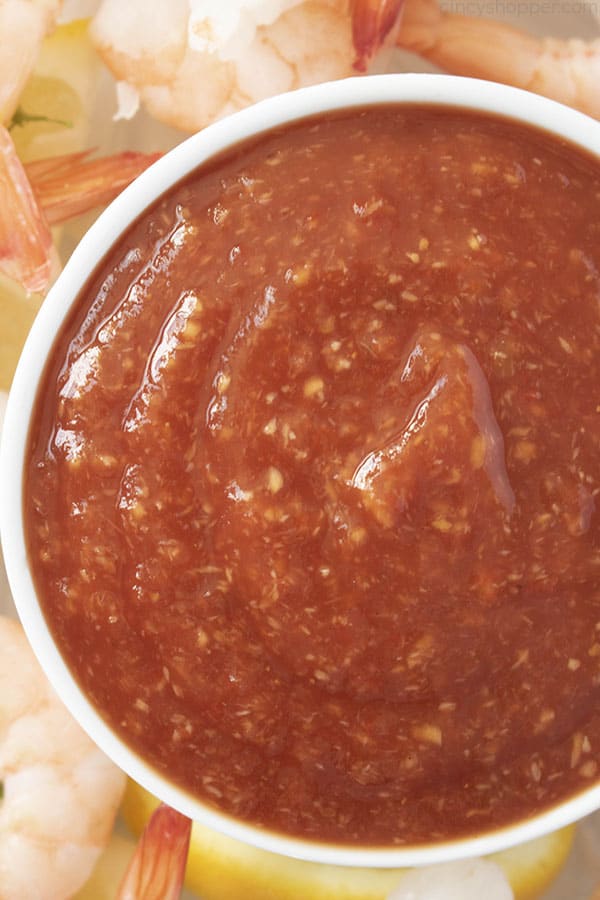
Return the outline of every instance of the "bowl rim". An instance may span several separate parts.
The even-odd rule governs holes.
[[[270,98],[221,120],[185,140],[152,165],[104,211],[81,240],[40,309],[20,357],[8,400],[0,451],[0,529],[6,569],[15,604],[31,646],[58,695],[92,740],[124,771],[147,790],[187,816],[234,839],[264,850],[308,861],[334,865],[390,868],[433,864],[496,852],[554,831],[600,808],[600,782],[552,807],[517,823],[475,835],[441,842],[392,846],[337,844],[299,838],[255,826],[214,809],[165,778],[115,734],[82,691],[59,652],[42,613],[28,565],[24,531],[22,492],[25,452],[33,406],[44,368],[56,335],[89,276],[132,221],[186,175],[230,147],[282,125],[330,111],[390,104],[423,104],[484,112],[538,128],[600,158],[600,122],[555,102],[518,89],[489,82],[446,75],[396,73],[355,78],[322,84]]]

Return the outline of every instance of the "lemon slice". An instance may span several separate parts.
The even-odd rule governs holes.
[[[538,839],[495,854],[491,858],[502,868],[513,888],[516,900],[535,900],[545,892],[556,878],[567,861],[572,845],[575,833],[575,826],[570,826]]]
[[[42,297],[36,294],[26,295],[20,286],[8,279],[0,275],[0,389],[5,391],[9,389],[20,352],[37,311],[42,301]]]
[[[206,900],[289,900],[384,900],[401,880],[402,870],[380,870],[329,866],[299,861],[251,847],[194,822],[186,876],[186,886]],[[562,869],[572,845],[574,830],[573,825],[555,833],[490,857],[501,867],[511,883],[516,900],[533,900],[541,895]],[[159,801],[135,783],[129,780],[122,807],[123,818],[134,834],[139,835]]]
[[[11,134],[22,162],[78,151],[88,144],[89,112],[93,105],[100,73],[100,64],[88,35],[88,19],[80,19],[58,27],[44,42],[32,75],[20,97],[16,120],[23,123],[12,126]]]
[[[86,884],[75,896],[72,900],[114,900],[116,890],[124,874],[130,860],[135,850],[135,842],[131,839],[117,833],[112,836],[110,841],[100,858],[90,878]]]

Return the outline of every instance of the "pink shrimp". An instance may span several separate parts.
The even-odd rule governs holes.
[[[45,293],[52,276],[55,253],[49,225],[61,222],[111,200],[131,181],[156,159],[159,154],[124,153],[98,160],[88,160],[89,151],[32,163],[25,167],[21,164],[9,132],[0,125],[0,272],[21,284],[27,291]]]
[[[162,803],[155,811],[146,826],[119,889],[117,900],[176,900],[180,895],[184,878],[190,839],[192,823],[189,819]]]
[[[25,167],[36,197],[49,224],[56,224],[81,214],[97,206],[105,205],[113,199],[146,168],[159,158],[159,153],[140,153],[127,151],[108,157],[97,159],[89,159],[91,151],[77,153],[29,163]]]
[[[399,22],[404,0],[352,0],[351,4],[353,41],[356,54],[355,67],[358,72],[366,72],[368,64],[383,44],[385,40]]]
[[[109,839],[125,784],[124,774],[104,756],[66,710],[46,679],[19,624],[0,615],[0,898],[6,900],[56,900],[73,896],[86,882]],[[3,587],[0,603],[10,600]]]
[[[119,114],[128,118],[141,102],[154,117],[180,129],[193,132],[219,118],[266,97],[316,83],[347,77],[365,69],[386,38],[392,40],[394,27],[399,18],[403,0],[227,0],[195,0],[174,3],[169,0],[131,0],[124,6],[122,0],[102,0],[91,24],[91,39],[117,81],[117,98],[121,100]]]
[[[600,38],[591,41],[536,38],[498,21],[461,15],[440,9],[437,0],[407,0],[397,42],[398,46],[418,54],[451,73],[498,81],[538,93],[574,107],[596,118],[600,117]]]
[[[17,156],[12,140],[7,130],[0,125],[0,271],[23,285],[27,291],[43,292],[49,283],[52,267],[52,237],[47,223],[39,208],[25,171]]]

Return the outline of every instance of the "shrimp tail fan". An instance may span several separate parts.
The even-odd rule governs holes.
[[[96,159],[89,159],[92,150],[34,161],[23,165],[20,160],[8,130],[0,125],[0,273],[19,283],[26,291],[45,294],[55,273],[58,257],[54,247],[50,227],[110,202],[131,182],[159,157],[159,153],[122,152],[112,156]]]
[[[191,820],[162,803],[155,811],[146,826],[119,889],[116,900],[179,900],[184,878],[191,832]]]
[[[7,129],[0,125],[0,272],[23,285],[27,291],[43,293],[47,288],[51,278],[53,263],[53,245],[49,226],[35,196],[24,168],[19,159],[12,139]]]
[[[160,157],[161,153],[144,153],[125,151],[112,156],[89,160],[92,150],[33,162],[27,165],[26,170],[36,196],[49,223],[56,224],[110,202],[133,180]]]
[[[405,0],[352,0],[351,8],[353,41],[356,54],[354,66],[358,72],[366,72],[369,63],[399,23]]]

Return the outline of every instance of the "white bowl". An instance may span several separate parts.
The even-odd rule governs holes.
[[[26,554],[22,500],[25,450],[35,396],[55,337],[90,273],[128,226],[165,191],[209,158],[247,138],[289,122],[326,111],[370,105],[401,103],[424,103],[484,111],[541,128],[600,157],[600,123],[570,109],[536,95],[497,84],[448,76],[403,74],[368,77],[331,83],[272,98],[219,122],[185,141],[157,162],[115,200],[84,237],[46,299],[30,333],[18,366],[7,407],[0,457],[0,523],[5,562],[16,606],[31,644],[53,686],[75,718],[102,749],[139,784],[186,815],[232,837],[267,850],[317,862],[353,866],[393,867],[431,864],[471,856],[488,854],[548,833],[578,819],[600,807],[600,783],[542,813],[514,825],[472,837],[427,845],[399,847],[358,847],[312,842],[261,829],[214,810],[167,780],[138,756],[110,729],[79,688],[61,656],[47,626],[36,595]]]

